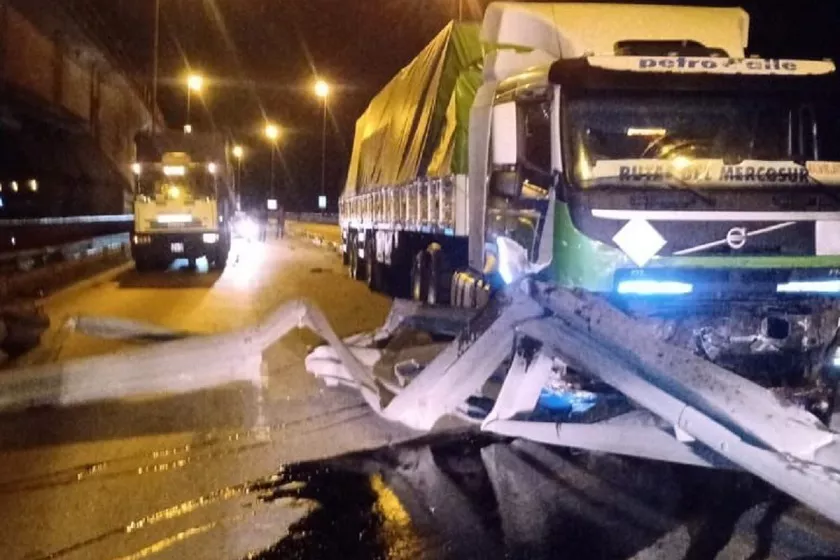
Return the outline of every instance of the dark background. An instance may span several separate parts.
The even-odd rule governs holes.
[[[267,118],[280,124],[284,130],[277,167],[278,193],[290,209],[315,210],[320,189],[321,136],[321,104],[311,91],[316,74],[332,83],[327,148],[327,190],[331,211],[343,186],[356,120],[372,96],[450,20],[457,18],[458,0],[162,0],[159,103],[170,126],[182,127],[185,117],[186,99],[184,79],[188,67],[200,72],[210,80],[200,100],[193,99],[192,120],[196,129],[214,127],[230,131],[248,149],[244,167],[246,192],[264,195],[268,179],[268,148],[260,133]],[[646,4],[741,6],[751,14],[750,53],[771,57],[840,59],[840,2],[833,0],[802,0],[784,3],[766,0],[661,2],[648,0]],[[151,82],[154,0],[60,0],[67,9],[95,15],[97,31],[140,82]],[[464,18],[479,20],[488,0],[463,0]]]

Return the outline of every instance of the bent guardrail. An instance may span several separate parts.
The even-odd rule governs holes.
[[[107,235],[131,232],[133,221],[132,215],[120,215],[81,216],[15,219],[0,219],[0,253],[6,253],[59,245]]]

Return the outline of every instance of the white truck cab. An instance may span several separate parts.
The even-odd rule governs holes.
[[[231,210],[220,195],[221,165],[213,161],[193,161],[186,152],[165,152],[159,162],[137,162],[134,169],[137,178],[138,190],[134,207],[134,227],[131,248],[138,271],[164,269],[175,259],[184,258],[191,262],[206,256],[210,268],[223,269],[226,263],[231,239],[228,222]]]

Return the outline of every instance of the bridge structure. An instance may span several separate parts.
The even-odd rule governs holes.
[[[123,67],[102,39],[90,31],[92,26],[54,0],[0,0],[0,218],[12,218],[120,214],[130,211],[133,182],[130,165],[134,158],[134,138],[137,132],[151,127],[152,120],[163,123],[159,110],[151,107],[150,80],[138,79]]]

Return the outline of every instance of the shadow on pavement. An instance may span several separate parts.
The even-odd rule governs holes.
[[[112,401],[62,408],[44,407],[0,415],[0,450],[4,451],[62,444],[119,439],[182,432],[207,432],[215,429],[249,427],[253,426],[258,412],[256,406],[257,391],[251,383],[239,382],[217,388],[172,396],[155,396],[144,399]]]
[[[170,289],[211,288],[221,277],[222,271],[210,271],[203,260],[199,262],[195,269],[190,269],[186,261],[178,260],[166,271],[157,271],[142,273],[133,268],[122,273],[116,279],[120,289]]]
[[[441,558],[490,558],[683,559],[733,557],[730,546],[747,557],[830,558],[839,551],[840,529],[804,531],[801,522],[789,522],[788,500],[747,474],[670,465],[662,463],[576,453],[519,442],[507,442],[487,437],[451,436],[441,439],[425,438],[402,445],[326,460],[287,465],[269,480],[253,485],[262,502],[300,499],[318,504],[310,514],[289,528],[288,535],[267,549],[248,557],[261,559],[300,558]]]

